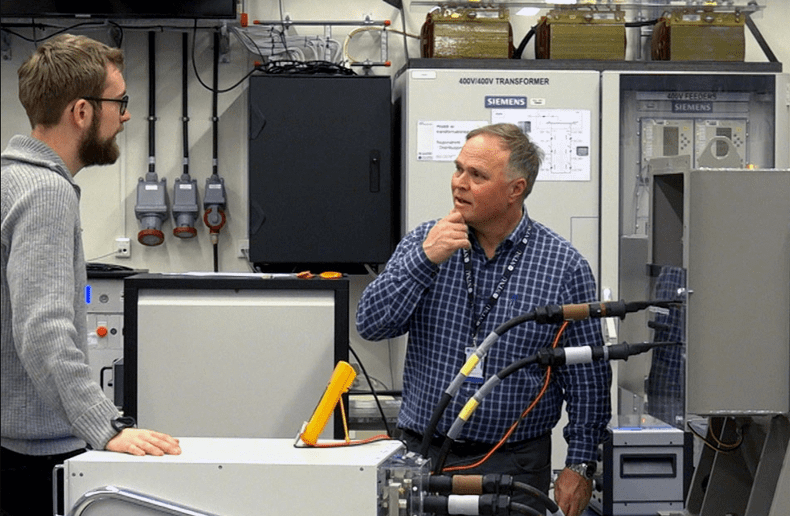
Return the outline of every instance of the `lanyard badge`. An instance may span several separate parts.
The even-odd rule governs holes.
[[[466,360],[472,355],[476,349],[479,330],[485,320],[502,294],[516,267],[523,256],[527,246],[532,227],[531,220],[525,235],[517,246],[513,257],[504,272],[497,286],[475,321],[471,330],[472,346],[465,348]],[[475,303],[473,269],[470,250],[463,249],[464,276],[466,283],[470,312],[475,314]],[[467,381],[474,383],[482,383],[484,378],[484,359],[481,360],[467,377]]]

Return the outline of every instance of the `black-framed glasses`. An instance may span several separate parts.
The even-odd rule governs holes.
[[[119,112],[122,117],[125,113],[128,105],[129,99],[129,95],[125,95],[120,99],[107,98],[91,97],[81,97],[81,99],[100,102],[106,101],[111,102],[118,102],[120,105]]]

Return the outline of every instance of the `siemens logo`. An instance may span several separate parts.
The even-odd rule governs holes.
[[[672,112],[675,113],[695,112],[702,113],[713,113],[713,102],[680,101],[672,101]]]
[[[485,108],[520,108],[525,109],[527,106],[527,97],[521,96],[485,96]]]

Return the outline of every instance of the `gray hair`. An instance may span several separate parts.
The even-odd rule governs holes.
[[[499,138],[502,144],[510,153],[506,171],[512,179],[520,177],[526,178],[527,183],[524,195],[524,199],[530,194],[536,180],[543,158],[543,152],[516,124],[506,123],[499,123],[481,127],[471,131],[466,135],[467,140],[480,135],[489,135]]]

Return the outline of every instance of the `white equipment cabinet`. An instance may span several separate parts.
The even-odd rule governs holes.
[[[329,516],[371,516],[387,514],[386,506],[409,505],[410,490],[397,490],[415,478],[415,493],[420,478],[428,473],[427,463],[402,457],[404,450],[402,442],[387,440],[362,446],[326,449],[295,448],[293,439],[252,439],[189,438],[181,440],[182,454],[177,456],[141,457],[108,452],[91,451],[68,460],[63,465],[65,481],[64,506],[68,516],[257,516],[261,515],[294,516],[316,515]]]
[[[219,275],[197,276],[146,274],[125,279],[124,408],[125,414],[136,418],[140,427],[154,429],[180,437],[222,437],[293,438],[312,413],[338,361],[348,359],[348,280],[294,279],[263,279],[257,276],[237,277]],[[343,436],[341,417],[324,429],[324,438]]]

